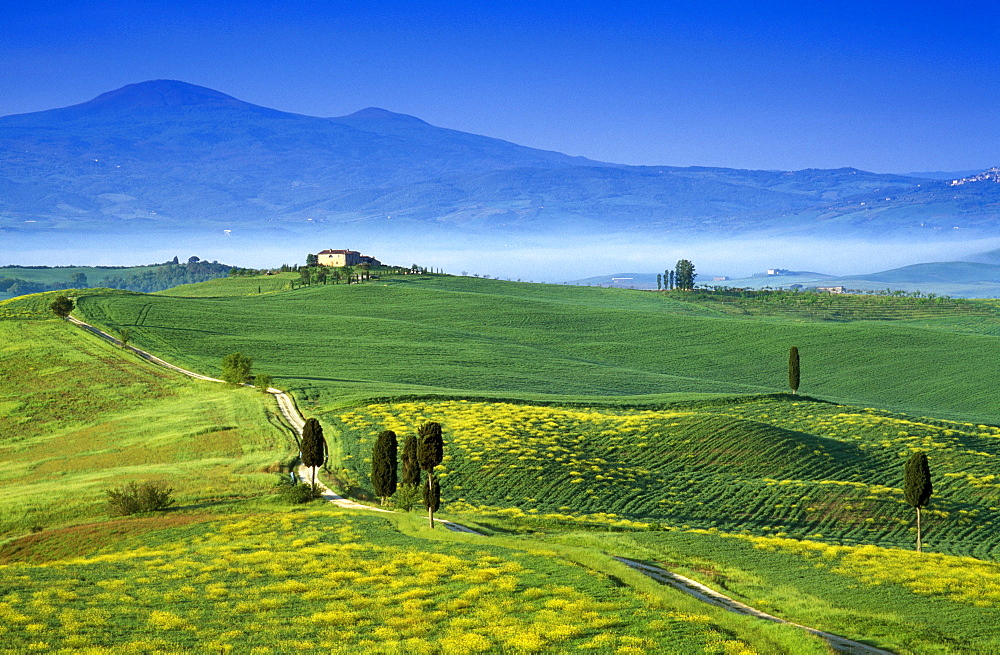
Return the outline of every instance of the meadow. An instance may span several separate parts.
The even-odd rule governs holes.
[[[785,391],[788,347],[796,344],[802,356],[802,392],[841,403],[977,422],[1000,422],[1000,400],[983,381],[1000,375],[994,331],[1000,322],[985,303],[976,316],[926,317],[897,315],[896,320],[820,321],[806,316],[735,316],[712,305],[652,292],[510,283],[502,281],[427,275],[387,279],[364,284],[315,286],[277,293],[256,293],[255,278],[242,279],[231,288],[220,281],[179,291],[182,295],[80,294],[78,315],[110,330],[130,328],[135,344],[202,373],[218,374],[221,357],[236,350],[250,356],[308,407],[325,412],[348,403],[403,394],[598,402],[603,398],[648,402],[672,393],[758,394]],[[209,291],[213,297],[189,297]]]
[[[711,530],[678,530],[620,533],[578,532],[549,536],[550,541],[567,546],[592,548],[654,563],[705,584],[754,607],[788,620],[837,634],[848,635],[884,649],[902,653],[992,653],[1000,649],[1000,640],[994,628],[1000,618],[1000,566],[994,561],[873,546],[838,546],[811,540],[755,536]]]
[[[0,537],[106,515],[105,490],[129,481],[162,480],[174,488],[178,504],[187,505],[253,494],[273,486],[273,474],[294,450],[294,438],[278,421],[272,399],[249,389],[229,389],[217,384],[190,380],[149,364],[60,320],[0,320],[0,494]]]
[[[811,308],[735,307],[691,296],[425,276],[290,289],[295,274],[217,280],[150,295],[108,290],[76,290],[77,315],[110,331],[131,330],[133,344],[190,369],[217,376],[222,355],[241,350],[324,425],[334,458],[330,482],[369,497],[370,445],[383,428],[405,436],[430,419],[445,426],[442,516],[476,526],[487,538],[426,529],[417,515],[371,516],[312,505],[292,510],[274,495],[274,472],[287,469],[296,449],[270,398],[255,391],[180,378],[50,316],[55,292],[0,302],[0,574],[0,641],[11,651],[120,652],[230,651],[419,652],[826,652],[824,645],[796,629],[727,614],[659,585],[609,559],[616,554],[665,565],[781,617],[901,652],[987,652],[1000,648],[992,631],[1000,598],[1000,476],[996,475],[1000,406],[985,381],[994,374],[995,306],[985,302],[950,309],[891,298],[824,317]],[[103,490],[129,480],[164,480],[176,488],[178,506],[153,515],[107,521]],[[928,452],[936,491],[924,518],[926,554],[913,554],[913,510],[902,500],[902,462],[915,449]],[[803,397],[785,394],[788,345],[803,352]]]
[[[582,567],[546,548],[506,548],[476,537],[429,539],[391,529],[385,518],[342,510],[290,510],[260,505],[255,512],[167,519],[161,527],[117,535],[109,530],[104,545],[54,559],[31,557],[46,544],[37,537],[0,565],[0,573],[8,582],[0,593],[0,652],[100,652],[109,647],[123,653],[212,652],[324,652],[431,653],[580,651],[630,654],[655,652],[750,653],[750,644],[734,636],[733,628],[747,623],[681,596],[664,598],[627,586],[610,574]],[[787,628],[748,631],[761,646],[793,648],[797,652],[824,652],[818,642]]]
[[[369,478],[373,437],[385,428],[406,436],[427,420],[442,423],[449,448],[440,472],[448,512],[504,519],[497,527],[529,526],[534,531],[579,527],[641,529],[663,525],[817,539],[844,545],[867,544],[911,548],[914,541],[914,513],[902,498],[902,463],[917,449],[929,453],[936,492],[924,517],[925,542],[935,551],[995,559],[1000,553],[1000,480],[994,470],[1000,447],[1000,428],[922,419],[786,396],[684,404],[662,409],[575,408],[461,401],[411,402],[371,405],[327,417],[328,424],[340,434],[340,464],[362,483]]]

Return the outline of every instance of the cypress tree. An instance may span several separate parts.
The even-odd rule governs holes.
[[[798,350],[796,346],[792,346],[789,353],[788,372],[789,385],[793,394],[796,394],[799,387],[800,379],[800,363]]]
[[[414,435],[410,435],[405,438],[402,457],[402,484],[415,486],[419,485],[421,480],[420,467],[417,458],[417,440]]]
[[[917,524],[917,536],[916,549],[920,553],[922,548],[921,533],[921,508],[926,506],[932,493],[932,487],[927,456],[923,451],[912,454],[905,464],[904,469],[904,500],[916,510]]]
[[[381,498],[382,505],[386,504],[388,498],[395,493],[397,485],[397,451],[398,447],[396,434],[390,430],[379,433],[372,451],[372,462],[371,479],[375,494]]]
[[[657,273],[657,289],[658,291],[662,290],[662,282],[663,282],[662,278],[662,274]]]
[[[432,500],[434,496],[434,486],[438,483],[432,471],[443,459],[443,441],[441,425],[436,422],[430,422],[422,425],[418,430],[417,459],[421,469],[427,473],[428,481],[426,499]],[[435,509],[435,502],[428,502],[429,526],[433,529],[433,516]],[[438,500],[437,505],[439,505],[440,492],[438,491]]]
[[[327,449],[321,425],[316,418],[308,418],[303,427],[300,447],[302,464],[312,469],[312,485],[315,489],[316,468],[323,465],[326,460]]]
[[[429,484],[423,487],[423,492],[424,504],[428,509],[432,516],[434,512],[438,511],[440,507],[440,485],[437,476],[429,476]]]

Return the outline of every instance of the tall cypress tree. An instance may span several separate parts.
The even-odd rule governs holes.
[[[321,425],[316,418],[308,418],[303,427],[300,447],[302,464],[311,468],[312,479],[311,484],[315,488],[316,469],[324,464],[326,460],[327,449]]]
[[[389,430],[380,433],[377,438],[372,451],[372,460],[371,479],[375,494],[381,498],[382,505],[386,504],[388,498],[395,493],[397,484],[397,436],[393,431]]]
[[[440,485],[437,476],[430,476],[428,479],[429,484],[423,487],[423,492],[424,502],[431,515],[439,510],[440,506]],[[432,525],[433,527],[433,518],[432,520]]]
[[[663,283],[662,274],[657,273],[657,289],[658,291],[662,290],[663,286],[662,281]]]
[[[799,353],[796,346],[792,346],[789,353],[788,372],[789,385],[793,394],[796,394],[799,387],[800,379],[800,368]]]
[[[421,473],[419,464],[417,460],[417,438],[413,435],[408,435],[404,442],[402,458],[402,484],[416,486],[420,484]]]
[[[920,553],[922,548],[921,531],[921,508],[926,506],[932,493],[932,487],[927,456],[923,451],[912,454],[905,464],[904,469],[904,500],[916,510],[917,524],[917,536],[916,549]]]
[[[434,488],[438,483],[436,478],[433,474],[433,469],[443,461],[443,441],[441,424],[434,422],[430,422],[422,425],[418,430],[417,459],[421,469],[427,473],[428,480],[425,497],[429,501],[427,505],[430,527],[434,528],[433,515],[440,502],[440,490],[437,491],[437,501],[434,502],[435,495]]]

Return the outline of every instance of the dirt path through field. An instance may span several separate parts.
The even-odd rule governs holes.
[[[663,584],[669,585],[702,601],[733,612],[752,616],[766,620],[795,626],[820,637],[827,641],[835,652],[870,655],[895,655],[890,651],[883,650],[868,645],[781,619],[741,603],[693,580],[664,569],[613,555],[614,559],[632,568]],[[305,420],[291,397],[283,391],[272,387],[267,391],[275,396],[281,413],[300,436]],[[318,480],[323,499],[343,508],[381,512],[391,512],[391,510],[365,505],[339,495]],[[169,363],[147,352],[131,346],[125,346],[126,349],[151,362],[190,377],[203,380],[224,383],[224,381],[190,371]],[[88,331],[119,346],[123,345],[119,339],[70,315],[68,320]],[[450,530],[481,536],[485,535],[466,526],[441,519],[434,519]],[[299,479],[312,480],[310,467],[300,466],[298,470]]]
[[[225,381],[207,376],[179,367],[138,348],[124,344],[116,337],[70,315],[68,320],[80,327],[151,362],[192,378],[225,384]],[[292,397],[282,390],[272,387],[267,391],[275,396],[279,409],[288,423],[300,436],[306,420],[299,411]],[[359,503],[335,493],[320,481],[316,481],[322,492],[322,498],[343,508],[385,512],[392,511]],[[434,519],[450,530],[485,536],[472,529],[450,521]],[[311,480],[311,472],[308,467],[300,466],[298,472],[299,478],[303,480]]]
[[[722,608],[732,612],[756,617],[765,620],[794,626],[820,637],[827,641],[836,652],[872,655],[894,655],[891,651],[882,650],[862,643],[785,620],[739,602],[712,589],[696,581],[661,568],[618,556],[613,556],[614,559],[634,569],[663,584],[671,586],[702,601]]]

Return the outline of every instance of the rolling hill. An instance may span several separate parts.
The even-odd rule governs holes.
[[[261,279],[223,279],[155,294],[81,294],[77,307],[81,317],[113,331],[128,327],[136,344],[200,372],[217,375],[222,356],[237,350],[254,358],[260,370],[271,374],[312,406],[325,411],[344,402],[396,394],[462,395],[466,397],[516,397],[557,402],[613,398],[643,402],[670,393],[756,394],[785,391],[787,348],[796,344],[803,354],[803,392],[842,402],[943,417],[974,417],[983,422],[1000,420],[1000,404],[982,380],[996,377],[995,336],[1000,330],[996,307],[986,304],[951,305],[899,303],[899,312],[874,300],[840,322],[823,321],[822,303],[851,298],[818,298],[814,304],[782,306],[782,313],[748,315],[721,302],[689,302],[686,297],[627,290],[531,284],[445,276],[399,276],[360,285],[316,285],[291,291],[289,274]]]
[[[997,406],[989,388],[1000,321],[994,304],[887,298],[868,304],[852,299],[852,320],[822,321],[822,310],[791,305],[782,313],[749,313],[691,296],[528,284],[428,275],[290,290],[293,273],[263,278],[218,279],[151,295],[107,290],[76,291],[79,314],[112,329],[128,327],[136,343],[169,359],[214,374],[220,357],[238,347],[324,425],[333,458],[330,482],[368,498],[371,440],[383,428],[404,436],[429,419],[445,427],[444,515],[476,526],[486,537],[430,529],[417,516],[286,505],[261,481],[295,451],[260,392],[177,378],[50,316],[47,294],[0,302],[0,485],[4,486],[0,530],[0,636],[13,649],[229,650],[262,649],[415,651],[584,649],[627,652],[826,652],[826,647],[797,629],[724,613],[647,579],[610,558],[616,554],[673,569],[779,616],[902,653],[994,651],[1000,594],[1000,515],[994,461],[998,453]],[[103,486],[138,476],[176,481],[182,505],[167,512],[127,519],[99,520]],[[929,452],[936,493],[925,513],[927,554],[912,553],[912,511],[901,498],[901,464],[914,449]],[[804,397],[782,394],[788,342],[802,350]]]

